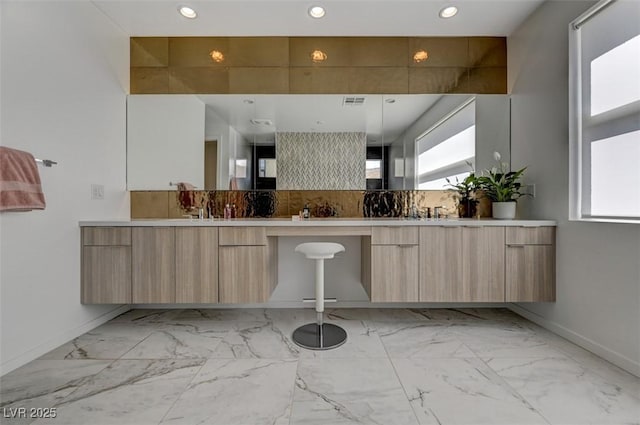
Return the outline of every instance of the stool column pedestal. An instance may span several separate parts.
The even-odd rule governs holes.
[[[324,323],[323,317],[325,300],[324,291],[324,260],[333,258],[335,253],[345,251],[342,245],[331,243],[308,243],[297,246],[296,251],[304,254],[309,258],[315,260],[315,307],[317,319],[315,323],[309,323],[298,328],[293,332],[292,339],[298,345],[304,348],[316,350],[325,350],[338,347],[346,342],[347,335],[345,330],[336,325]]]

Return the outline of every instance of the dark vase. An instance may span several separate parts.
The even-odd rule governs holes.
[[[473,199],[465,198],[461,198],[458,204],[458,212],[459,218],[471,218],[475,217],[477,209],[477,201]]]

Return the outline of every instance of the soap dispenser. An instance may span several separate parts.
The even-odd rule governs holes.
[[[305,219],[309,219],[310,217],[310,211],[309,207],[307,203],[306,202],[303,208],[303,218]]]

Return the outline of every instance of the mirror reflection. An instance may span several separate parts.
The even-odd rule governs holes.
[[[129,190],[173,190],[172,183],[185,182],[204,190],[250,189],[265,190],[329,190],[444,189],[447,179],[464,178],[471,170],[489,168],[493,163],[493,151],[500,151],[504,158],[509,158],[509,98],[502,95],[169,95],[131,95],[128,100],[127,183]]]

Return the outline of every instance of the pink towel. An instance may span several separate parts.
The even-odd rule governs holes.
[[[195,195],[193,191],[195,188],[195,186],[189,183],[185,182],[179,182],[176,184],[178,192],[178,201],[181,206],[185,211],[189,211],[195,208]]]
[[[42,191],[40,178],[37,165],[34,158],[30,153],[5,147],[0,147],[0,211],[26,211],[34,209],[45,209],[45,199]]]

